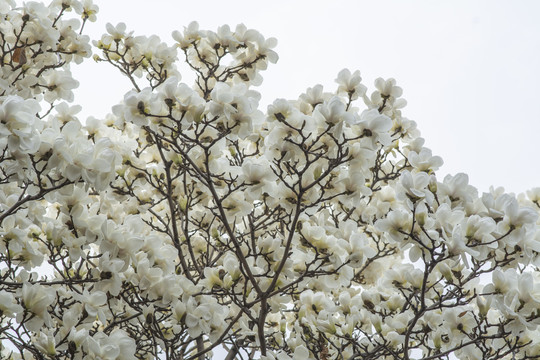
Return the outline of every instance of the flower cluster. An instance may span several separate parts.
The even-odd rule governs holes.
[[[177,46],[184,52],[186,61],[195,71],[197,76],[196,85],[206,98],[218,82],[237,82],[254,85],[261,85],[262,79],[259,72],[266,69],[269,63],[276,63],[279,57],[272,49],[278,44],[275,38],[266,39],[259,33],[252,29],[248,29],[242,24],[238,25],[233,32],[228,25],[221,26],[216,32],[199,29],[198,23],[192,22],[185,28],[183,33],[176,31],[171,35],[177,42]],[[223,60],[230,60],[228,64],[223,64]]]
[[[101,40],[94,41],[94,45],[103,52],[103,56],[95,55],[94,58],[97,61],[106,61],[112,64],[121,71],[124,75],[128,76],[137,90],[140,90],[135,78],[141,78],[144,74],[153,87],[157,86],[170,76],[178,75],[174,63],[176,60],[176,49],[164,43],[155,35],[149,37],[143,36],[133,36],[133,32],[126,32],[126,24],[120,22],[116,27],[109,23],[106,28],[108,33],[102,36]]]
[[[527,359],[540,357],[540,256],[540,189],[517,196],[496,188],[480,195],[464,174],[437,178],[442,159],[425,147],[415,122],[401,115],[406,103],[394,79],[377,79],[371,94],[358,71],[343,70],[337,74],[335,90],[315,84],[295,100],[277,99],[265,109],[259,107],[260,94],[252,88],[262,82],[261,71],[276,60],[275,41],[241,25],[220,27],[216,32],[200,30],[196,22],[173,34],[174,45],[168,45],[155,36],[135,36],[125,24],[107,25],[107,33],[94,43],[100,53],[94,58],[117,68],[131,83],[122,100],[105,119],[89,118],[83,125],[76,116],[82,108],[68,104],[78,83],[71,76],[68,66],[90,56],[89,39],[77,31],[98,12],[90,1],[55,0],[48,6],[33,1],[17,9],[13,1],[0,0],[0,57],[0,356],[7,359],[202,359],[228,351],[227,358],[298,359],[435,359],[453,356],[462,359]],[[195,84],[184,84],[176,66],[178,48],[195,76]],[[71,9],[82,19],[64,19]]]
[[[24,98],[43,98],[50,103],[58,99],[73,100],[72,90],[78,84],[71,76],[67,65],[71,62],[79,63],[91,55],[89,37],[77,31],[82,28],[87,20],[93,21],[98,8],[89,1],[53,1],[49,6],[36,2],[25,2],[22,7],[16,8],[14,1],[1,1],[0,6],[0,32],[2,36],[0,40],[0,96],[18,95]],[[83,20],[75,18],[66,19],[65,14],[72,10]]]

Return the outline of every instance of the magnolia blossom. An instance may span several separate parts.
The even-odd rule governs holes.
[[[331,93],[323,93],[323,85],[317,85],[311,88],[308,88],[304,94],[300,95],[300,99],[305,102],[311,105],[312,109],[316,109],[314,108],[325,101],[329,100],[329,96],[331,96]]]
[[[425,200],[427,204],[431,204],[433,200],[433,195],[428,187],[430,180],[430,176],[423,172],[416,173],[412,173],[408,171],[403,171],[401,178],[401,184],[403,187],[406,197],[405,201],[409,202],[409,204],[413,204],[421,200]]]
[[[42,86],[46,87],[48,91],[44,94],[44,99],[49,102],[52,102],[57,99],[63,99],[69,101],[73,101],[74,97],[72,90],[78,87],[79,83],[71,77],[71,73],[67,72],[54,71],[50,71],[43,74],[43,79],[45,83]]]
[[[377,221],[375,225],[378,230],[386,234],[392,239],[399,242],[401,240],[405,237],[406,232],[410,230],[411,224],[411,218],[410,214],[406,212],[401,210],[391,211],[388,215],[386,219],[382,219]]]
[[[109,336],[101,332],[97,333],[95,336],[88,338],[87,348],[89,352],[89,359],[120,359],[125,360],[136,359],[135,355],[134,340],[130,338],[126,332],[121,330],[114,329]]]
[[[404,107],[406,103],[404,99],[399,99],[404,91],[398,86],[396,86],[396,80],[392,78],[385,80],[381,78],[377,78],[375,81],[375,87],[378,89],[371,96],[371,102],[383,111],[386,108],[399,108]]]
[[[184,27],[184,34],[180,33],[179,31],[175,30],[172,35],[174,39],[178,42],[180,47],[183,49],[188,47],[194,42],[200,39],[199,26],[198,22],[191,22],[188,27]]]
[[[348,119],[352,117],[352,114],[346,112],[346,106],[339,97],[332,97],[329,101],[322,104],[323,105],[317,108],[314,113],[315,116],[320,116],[322,120],[329,125],[338,125],[344,121],[353,121]]]
[[[14,317],[18,313],[22,311],[22,308],[16,302],[14,296],[10,293],[6,291],[2,290],[0,293],[0,311],[2,315],[10,317]]]
[[[391,119],[386,116],[382,115],[377,111],[373,110],[367,110],[361,113],[360,117],[350,121],[353,124],[359,126],[359,133],[371,141],[373,147],[377,141],[384,145],[388,145],[390,141],[390,137],[388,131],[390,130],[392,123]]]
[[[48,333],[40,332],[37,336],[32,339],[32,341],[39,350],[43,353],[49,356],[53,356],[57,354],[54,335],[51,330]]]
[[[40,140],[39,134],[40,122],[36,115],[41,109],[37,101],[31,99],[25,100],[17,96],[11,96],[0,101],[0,145],[2,148],[7,145],[12,152],[33,153],[39,148]]]
[[[422,148],[420,152],[418,153],[411,151],[408,156],[410,162],[412,166],[421,171],[433,171],[437,170],[443,164],[443,160],[438,156],[432,156],[432,151],[426,148]]]
[[[54,293],[52,289],[39,285],[33,285],[25,282],[22,287],[20,295],[22,301],[22,305],[32,316],[26,321],[26,325],[31,331],[38,332],[43,325],[50,326],[52,320],[49,313],[48,308],[54,301]],[[19,312],[17,315],[17,321],[20,322],[24,320],[24,313]]]
[[[348,96],[350,100],[355,100],[359,98],[364,96],[367,90],[366,86],[361,83],[362,79],[358,70],[351,74],[350,70],[344,69],[340,71],[336,80],[339,85],[337,92],[340,93],[344,93]]]

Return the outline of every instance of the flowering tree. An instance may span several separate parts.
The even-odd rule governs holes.
[[[125,97],[105,119],[78,120],[79,106],[70,106],[77,83],[68,67],[91,56],[90,38],[82,34],[85,22],[94,20],[98,8],[88,0],[55,0],[48,6],[30,1],[17,9],[14,0],[0,0],[0,358],[6,359],[207,359],[218,353],[227,359],[415,359],[531,359],[540,357],[540,233],[537,226],[540,188],[517,197],[497,189],[479,196],[464,173],[438,180],[434,174],[443,161],[425,147],[414,122],[402,116],[402,91],[393,80],[376,79],[374,91],[369,95],[358,72],[340,71],[337,90],[328,93],[318,84],[293,101],[276,99],[264,113],[258,108],[259,94],[252,88],[262,82],[259,72],[277,60],[274,41],[240,25],[233,30],[224,25],[215,32],[200,30],[195,22],[173,36],[176,44],[168,45],[155,36],[134,36],[123,24],[107,26],[107,34],[93,44],[99,49],[93,59],[111,64],[127,77]],[[175,64],[180,56],[197,76],[193,87],[183,83]]]

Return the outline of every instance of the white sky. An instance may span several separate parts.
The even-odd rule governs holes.
[[[138,35],[156,34],[172,45],[171,31],[182,29],[195,19],[203,29],[216,30],[219,25],[228,24],[232,27],[241,22],[261,32],[264,37],[277,37],[280,60],[263,73],[264,84],[256,89],[262,93],[262,110],[276,98],[296,99],[306,88],[321,83],[327,91],[336,89],[334,80],[340,69],[360,70],[366,85],[373,91],[373,79],[394,77],[403,89],[408,105],[403,111],[404,116],[416,121],[428,148],[444,159],[445,165],[437,172],[440,180],[448,173],[464,172],[469,174],[471,184],[483,192],[491,185],[504,186],[507,191],[521,192],[540,184],[540,168],[537,164],[537,145],[540,130],[540,1],[457,0],[391,1],[282,1],[224,1],[208,0],[203,2],[163,0],[144,1],[140,0],[94,0],[100,7],[98,22],[87,24],[86,32],[97,40],[105,29],[105,24],[123,22]],[[130,88],[130,83],[105,63],[96,64],[90,59],[85,66],[73,66],[72,71],[81,84],[75,102],[83,105],[83,119],[90,114],[101,118]]]

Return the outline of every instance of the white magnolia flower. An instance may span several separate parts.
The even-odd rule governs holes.
[[[36,335],[32,337],[32,343],[42,352],[47,355],[52,357],[57,354],[55,339],[52,329],[48,329],[50,330],[46,332],[41,332]]]
[[[86,346],[89,353],[87,357],[88,359],[97,360],[136,360],[135,354],[136,346],[134,339],[129,336],[125,331],[116,328],[108,335],[102,332],[97,333],[91,337],[88,337]]]
[[[431,178],[427,173],[423,172],[412,173],[405,170],[402,174],[400,178],[400,183],[404,190],[404,195],[406,195],[406,200],[410,206],[420,201],[425,201],[428,205],[432,203],[434,197],[432,193],[428,187]]]
[[[29,319],[25,324],[30,331],[39,332],[43,325],[50,326],[51,324],[51,317],[48,311],[48,307],[53,303],[55,297],[54,293],[54,289],[37,284],[32,284],[25,282],[22,287],[22,290],[20,296],[22,301],[21,305],[34,316]],[[23,318],[23,313],[19,312],[17,315],[17,320],[20,324]]]
[[[3,148],[6,144],[12,152],[33,153],[39,149],[40,143],[39,131],[41,127],[41,123],[36,114],[40,111],[40,107],[37,101],[32,99],[25,100],[17,96],[9,96],[0,102],[0,144]]]
[[[47,307],[52,304],[54,298],[52,289],[46,287],[41,285],[35,284],[24,283],[22,289],[22,297],[23,305],[27,310],[40,317],[44,317],[47,313]]]
[[[429,172],[438,170],[440,166],[442,166],[443,162],[442,158],[438,156],[432,156],[431,150],[426,148],[422,148],[419,153],[413,151],[409,152],[408,157],[409,161],[413,167],[420,171],[425,171]]]
[[[197,42],[201,37],[201,33],[199,30],[199,24],[196,22],[191,22],[188,27],[184,27],[184,32],[183,34],[178,31],[174,31],[172,34],[173,39],[178,42],[180,48],[185,49],[189,47],[193,43]]]
[[[18,305],[13,294],[8,292],[4,290],[0,290],[0,314],[4,316],[11,317],[15,317],[19,313],[24,309],[19,305]]]
[[[351,235],[349,241],[350,245],[349,256],[349,261],[351,261],[351,266],[362,266],[366,260],[374,256],[376,252],[369,243],[367,236],[363,233],[358,232]]]
[[[346,69],[341,70],[338,75],[335,81],[339,84],[337,92],[342,93],[349,97],[351,100],[355,100],[365,95],[367,88],[361,83],[362,79],[358,70],[351,74],[350,70]]]
[[[360,117],[354,117],[353,120],[349,120],[350,124],[358,126],[358,133],[363,137],[371,142],[371,148],[374,149],[377,142],[386,145],[390,144],[390,136],[389,132],[392,127],[392,121],[388,116],[380,114],[376,109],[364,110],[360,115]]]
[[[41,79],[45,80],[43,85],[47,90],[44,95],[44,99],[48,102],[52,103],[56,100],[61,99],[65,100],[69,102],[73,101],[74,97],[72,90],[79,86],[79,82],[73,78],[69,71],[61,71],[56,70],[52,71],[45,72]]]
[[[324,102],[314,110],[314,117],[319,117],[322,121],[328,125],[332,126],[341,124],[343,121],[352,122],[353,116],[352,114],[346,111],[346,106],[339,97],[335,96],[329,100]]]
[[[308,88],[304,94],[300,95],[300,99],[305,102],[311,105],[313,110],[318,105],[324,103],[322,102],[328,101],[331,96],[331,93],[323,93],[323,85],[315,85],[314,87]]]
[[[503,223],[508,223],[509,227],[518,228],[526,224],[535,224],[539,216],[536,210],[532,208],[520,207],[516,199],[512,198],[506,203],[506,207],[504,209],[504,216]]]
[[[126,32],[126,28],[127,30],[126,24],[122,22],[120,22],[115,26],[110,23],[106,23],[106,29],[109,35],[104,36],[101,40],[104,44],[109,45],[114,41],[119,41],[127,37],[131,36],[133,32],[127,33]]]
[[[83,19],[87,19],[92,22],[95,22],[97,19],[96,14],[98,13],[99,9],[98,5],[93,4],[93,0],[83,0],[82,2],[83,8],[82,17]]]
[[[443,179],[443,183],[439,183],[437,186],[439,196],[448,196],[451,202],[457,202],[463,204],[472,202],[472,200],[478,197],[477,189],[470,185],[468,175],[463,173],[459,173],[454,176],[448,175]]]
[[[403,92],[399,86],[396,86],[396,80],[392,78],[385,80],[381,78],[377,78],[375,81],[375,87],[378,89],[372,93],[371,98],[371,105],[368,101],[368,106],[374,106],[380,111],[387,112],[390,110],[402,108],[406,105],[406,101],[400,98]]]
[[[408,232],[411,231],[412,217],[410,213],[400,209],[400,210],[391,211],[385,219],[378,220],[375,224],[375,228],[382,233],[386,235],[395,242],[399,242],[403,240]]]
[[[99,319],[103,325],[107,320],[106,315],[106,311],[104,306],[107,301],[107,295],[103,291],[99,291],[89,292],[86,290],[81,294],[75,294],[75,298],[79,301],[84,304],[84,309],[92,319]]]

